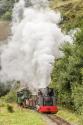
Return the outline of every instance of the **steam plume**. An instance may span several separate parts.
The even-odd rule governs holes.
[[[28,87],[36,89],[47,87],[51,80],[51,78],[50,76],[52,71],[54,60],[60,57],[62,54],[59,49],[60,45],[64,43],[66,41],[70,41],[71,38],[68,36],[62,33],[60,28],[59,28],[58,24],[61,20],[61,16],[59,12],[55,12],[48,7],[48,1],[46,0],[31,0],[31,2],[27,1],[28,5],[27,4],[28,7],[25,6],[25,2],[24,0],[20,0],[19,2],[15,4],[15,6],[13,10],[12,32],[12,36],[7,45],[2,46],[1,63],[1,65],[2,69],[0,73],[0,77],[2,81],[7,81],[18,80],[22,82],[22,83],[26,83],[28,86]]]

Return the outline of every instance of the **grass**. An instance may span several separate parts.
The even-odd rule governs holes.
[[[66,120],[74,125],[83,125],[83,121],[82,116],[80,116],[74,112],[72,112],[72,111],[62,107],[59,107],[59,112],[56,114]]]
[[[82,0],[53,0],[51,3],[54,8],[60,7],[68,4],[72,2],[72,3],[76,4],[74,3],[78,2]]]
[[[57,9],[61,12],[63,19],[62,23],[61,21],[61,26],[63,30],[68,31],[69,31],[70,29],[79,28],[83,27],[83,1],[81,0],[53,0],[53,2],[51,4],[51,8],[55,9],[53,10],[57,10]]]
[[[41,117],[41,115],[36,112],[26,109],[21,108],[16,105],[12,105],[13,107],[14,112],[12,113],[9,112],[7,108],[7,104],[4,104],[0,106],[0,125],[46,125]]]

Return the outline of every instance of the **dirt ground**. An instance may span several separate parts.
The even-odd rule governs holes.
[[[46,123],[46,125],[58,125],[56,123],[51,120],[45,115],[43,113],[42,117],[43,119]]]
[[[0,41],[6,40],[7,39],[10,32],[10,22],[6,21],[0,21]]]

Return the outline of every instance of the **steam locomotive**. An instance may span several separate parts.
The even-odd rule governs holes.
[[[36,109],[38,112],[45,113],[57,113],[58,112],[58,108],[56,104],[56,95],[54,89],[52,88],[46,87],[48,88],[43,89],[39,89],[38,93],[36,94],[38,95],[32,95],[32,94],[29,90],[25,89],[21,89],[21,90],[17,92],[17,103],[22,106],[26,108]]]

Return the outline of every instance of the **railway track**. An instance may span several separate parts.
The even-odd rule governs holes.
[[[58,116],[49,114],[47,114],[47,116],[51,121],[55,123],[55,125],[71,125],[71,124]]]

